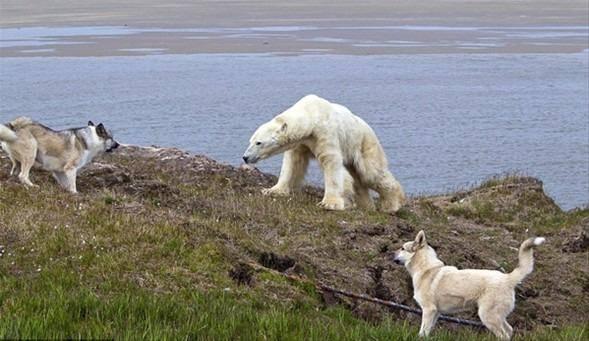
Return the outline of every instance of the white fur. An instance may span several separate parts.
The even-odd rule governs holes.
[[[77,171],[78,171],[93,160],[96,156],[100,154],[104,151],[105,148],[104,143],[106,142],[97,135],[95,126],[89,126],[90,134],[83,133],[88,149],[84,150],[79,162],[76,167]]]
[[[16,141],[17,137],[16,133],[4,125],[0,123],[0,140],[2,141],[11,142]],[[3,147],[5,150],[5,145],[3,142]]]
[[[530,238],[523,242],[519,249],[519,264],[512,272],[508,274],[493,270],[475,269],[468,269],[460,270],[452,266],[446,266],[437,256],[435,251],[427,243],[424,232],[420,231],[414,241],[405,243],[401,249],[395,252],[394,260],[404,265],[412,278],[415,299],[422,309],[422,321],[419,336],[428,336],[435,324],[440,313],[453,313],[477,307],[479,316],[484,325],[492,331],[498,338],[506,340],[511,338],[513,330],[505,318],[513,311],[515,304],[514,287],[533,271],[533,248],[545,242],[545,238],[541,237]]]
[[[374,132],[367,123],[343,106],[333,103],[314,95],[308,95],[270,121],[260,126],[250,139],[250,144],[243,157],[247,163],[253,163],[280,153],[284,153],[283,164],[277,184],[271,188],[264,190],[265,194],[287,195],[301,186],[310,158],[316,158],[324,175],[325,193],[320,205],[327,209],[342,210],[345,206],[345,198],[347,190],[355,192],[357,204],[368,207],[372,204],[368,189],[376,190],[380,195],[381,203],[380,208],[387,212],[396,212],[404,202],[404,194],[401,186],[389,171],[386,156]]]
[[[544,237],[536,237],[533,242],[534,245],[538,246],[542,244],[546,241]]]

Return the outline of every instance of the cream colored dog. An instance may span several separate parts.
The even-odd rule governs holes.
[[[434,249],[427,244],[425,233],[420,230],[414,241],[405,243],[401,249],[395,252],[394,261],[405,266],[412,278],[415,299],[422,309],[422,321],[419,336],[428,336],[441,313],[454,313],[478,306],[478,314],[484,325],[500,339],[508,340],[512,337],[513,330],[506,320],[507,316],[513,311],[515,302],[514,287],[533,271],[533,248],[545,242],[545,238],[539,237],[529,238],[520,245],[519,252],[519,264],[512,272],[507,274],[498,271],[471,269],[460,270],[452,266],[445,266],[443,262],[439,260]]]

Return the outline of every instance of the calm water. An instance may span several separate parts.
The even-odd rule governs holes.
[[[492,175],[516,171],[538,177],[544,181],[546,190],[565,210],[589,203],[589,97],[588,52],[576,54],[454,54],[366,56],[339,56],[331,55],[286,57],[263,55],[168,55],[88,58],[26,57],[0,59],[0,121],[6,121],[18,115],[28,115],[57,128],[83,125],[88,119],[104,122],[121,142],[146,145],[176,146],[238,166],[252,132],[260,125],[306,94],[314,93],[345,105],[368,122],[375,129],[390,159],[392,171],[410,194],[442,192],[478,182]],[[262,170],[278,174],[281,156],[259,163]],[[315,165],[309,180],[321,183]]]

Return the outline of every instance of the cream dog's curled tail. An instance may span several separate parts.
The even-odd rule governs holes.
[[[514,286],[521,282],[526,276],[532,273],[534,264],[533,249],[537,246],[541,245],[545,242],[545,238],[541,237],[533,237],[524,241],[521,245],[519,249],[519,263],[517,267],[508,275],[510,278]]]
[[[0,124],[0,141],[5,142],[12,142],[16,140],[17,139],[17,135],[16,134],[13,130],[6,126],[2,124]]]

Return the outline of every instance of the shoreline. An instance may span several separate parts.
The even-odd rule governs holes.
[[[199,158],[210,164],[215,164],[224,167],[228,167],[238,171],[252,172],[267,178],[276,178],[277,180],[278,175],[269,173],[261,170],[254,165],[248,165],[243,163],[237,166],[227,162],[218,160],[206,154],[196,153],[176,147],[166,147],[153,145],[147,146],[132,144],[120,144],[121,147],[131,150],[139,151],[140,155],[142,150],[144,153],[143,157],[157,157],[157,155],[165,155],[162,160],[167,160],[176,158],[180,159],[189,158]],[[507,172],[476,180],[472,183],[466,186],[458,187],[452,190],[447,190],[433,191],[425,193],[406,193],[409,200],[418,200],[437,197],[437,198],[450,197],[460,197],[481,187],[486,183],[501,182],[507,179],[524,178],[529,179],[533,183],[537,183],[543,188],[543,182],[540,178],[523,174],[518,172],[512,173]],[[563,213],[572,213],[589,209],[589,201],[579,206],[568,209],[563,209],[549,194],[545,193],[546,197],[550,199]],[[324,187],[311,182],[305,182],[304,186],[322,192]]]
[[[331,27],[327,28],[284,26],[237,28],[183,28],[171,29],[153,28],[145,29],[127,26],[69,26],[55,27],[0,28],[0,57],[50,56],[67,57],[132,56],[158,54],[213,54],[223,53],[289,55],[386,55],[409,54],[491,54],[581,53],[589,48],[589,26],[539,26],[486,28],[482,27],[398,26],[368,27]]]
[[[454,0],[418,3],[407,0],[388,2],[372,0],[359,5],[351,0],[338,1],[337,5],[325,0],[316,1],[304,0],[294,3],[284,0],[250,3],[236,0],[186,3],[176,0],[164,3],[159,0],[132,1],[123,5],[111,0],[88,2],[84,4],[69,0],[23,2],[8,0],[3,2],[0,13],[0,57],[13,57],[33,55],[46,56],[115,56],[122,55],[220,53],[342,54],[355,55],[385,54],[446,53],[573,53],[589,49],[589,4],[583,1],[573,0],[564,3],[554,0],[498,1],[478,1]],[[32,29],[39,31],[32,35],[10,36],[16,32]]]
[[[271,182],[277,180],[277,175],[262,170],[255,166],[243,164],[236,165],[223,161],[218,160],[208,155],[200,153],[196,153],[176,147],[168,147],[152,145],[148,146],[142,145],[120,143],[120,150],[116,150],[111,154],[104,154],[98,157],[91,163],[81,171],[81,175],[87,170],[101,170],[104,166],[102,161],[120,157],[125,157],[130,154],[140,158],[149,158],[158,159],[162,162],[178,160],[195,159],[202,164],[209,168],[214,169],[224,168],[239,172],[247,172],[263,178]],[[505,172],[505,173],[494,175],[476,180],[468,185],[458,187],[452,190],[445,190],[416,193],[406,193],[409,201],[427,200],[429,198],[440,198],[463,197],[489,184],[504,182],[510,179],[530,179],[526,181],[542,189],[543,190],[544,182],[539,178],[516,172],[514,173]],[[569,214],[589,209],[589,202],[578,206],[567,209],[563,209],[549,194],[543,193],[553,206],[557,206],[564,214]],[[306,181],[303,186],[316,193],[320,193],[324,190],[322,186],[315,183]],[[0,159],[3,162],[8,162],[8,156],[2,151],[0,151]],[[47,172],[33,167],[33,172],[38,174]]]
[[[218,160],[206,154],[196,153],[176,147],[166,147],[153,145],[147,146],[132,144],[120,144],[121,147],[137,151],[144,152],[144,157],[157,157],[157,155],[167,155],[162,158],[166,160],[177,158],[181,159],[186,158],[198,158],[203,160],[210,164],[215,164],[224,167],[228,167],[238,171],[252,172],[267,178],[276,178],[277,180],[278,175],[269,173],[261,170],[256,166],[248,165],[243,163],[237,166],[227,162]],[[486,183],[500,182],[506,179],[522,178],[531,179],[531,181],[539,184],[543,189],[543,183],[542,179],[517,172],[513,173],[507,172],[476,180],[472,183],[466,186],[458,187],[452,190],[447,190],[433,191],[425,193],[406,193],[409,200],[418,200],[436,197],[450,197],[454,196],[459,197],[464,195],[481,187]],[[579,206],[568,209],[563,209],[549,194],[544,193],[563,213],[572,213],[589,209],[589,201]],[[320,192],[323,191],[323,187],[311,182],[305,182],[303,186],[308,187]]]

